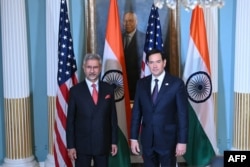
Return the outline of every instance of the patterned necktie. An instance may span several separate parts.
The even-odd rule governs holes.
[[[157,96],[158,96],[158,81],[160,80],[156,79],[153,81],[155,81],[155,85],[153,90],[152,97],[153,104],[155,104]]]
[[[96,84],[92,84],[93,89],[92,93],[92,97],[95,104],[97,104],[98,97],[98,93],[96,88]]]

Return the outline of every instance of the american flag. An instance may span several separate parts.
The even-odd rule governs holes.
[[[54,134],[54,149],[55,167],[73,167],[72,163],[67,154],[66,139],[66,124],[67,112],[68,102],[69,90],[73,85],[77,84],[78,81],[76,73],[77,69],[76,62],[74,55],[73,46],[73,42],[70,29],[70,24],[68,16],[67,5],[66,0],[61,0],[60,13],[59,28],[58,51],[58,74],[57,72],[58,89],[56,99],[56,111],[55,115]]]
[[[151,10],[148,21],[146,36],[145,41],[143,57],[141,73],[141,79],[151,73],[146,65],[146,55],[150,50],[155,49],[162,51],[163,51],[163,44],[161,28],[160,20],[158,10],[158,8],[153,4],[151,8]]]

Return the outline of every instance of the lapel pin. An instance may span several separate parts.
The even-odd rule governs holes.
[[[165,83],[166,86],[170,85],[168,84],[170,83]]]

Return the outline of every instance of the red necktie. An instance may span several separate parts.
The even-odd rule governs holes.
[[[98,93],[96,88],[96,84],[92,84],[93,89],[92,93],[92,97],[95,104],[97,104],[98,97]]]

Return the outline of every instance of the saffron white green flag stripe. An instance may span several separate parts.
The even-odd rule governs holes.
[[[209,56],[207,41],[205,22],[204,21],[203,9],[197,6],[193,11],[192,16],[190,28],[190,35],[189,46],[184,70],[183,79],[186,85],[189,99],[189,138],[187,147],[187,151],[184,157],[186,161],[189,166],[205,166],[209,164],[211,160],[217,153],[216,130],[214,116],[214,105],[212,93],[212,89],[211,74]]]
[[[109,167],[130,167],[130,152],[128,142],[128,136],[130,128],[130,122],[131,114],[130,101],[128,91],[128,87],[126,75],[125,63],[121,32],[117,2],[116,0],[110,0],[110,4],[107,22],[106,36],[105,41],[104,52],[103,56],[102,79],[103,80],[115,86],[115,96],[117,112],[119,129],[118,135],[118,154],[112,158],[110,155],[109,163]]]

